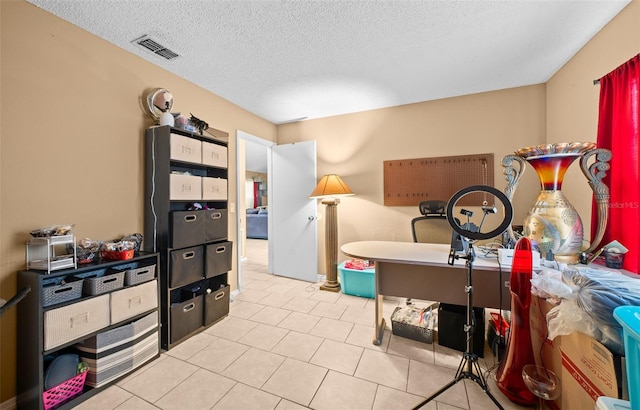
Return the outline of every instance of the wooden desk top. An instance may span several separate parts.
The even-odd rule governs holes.
[[[454,266],[448,265],[448,255],[451,248],[449,244],[440,244],[390,241],[360,241],[345,244],[341,246],[341,251],[345,254],[352,257],[362,259],[382,262],[412,264],[435,266],[441,266],[465,268],[465,260],[459,259],[455,261]],[[476,257],[473,262],[473,267],[476,268],[480,267],[484,270],[499,270],[499,268],[496,257],[489,258],[479,257],[479,253],[476,249]]]

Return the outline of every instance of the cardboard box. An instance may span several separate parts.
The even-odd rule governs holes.
[[[561,396],[553,402],[548,403],[549,407],[555,409],[594,409],[598,396],[606,396],[619,398],[619,380],[616,376],[616,368],[613,354],[602,344],[593,338],[578,332],[565,336],[558,337],[552,341],[547,339],[546,315],[553,306],[544,300],[534,296],[530,308],[530,320],[532,343],[536,364],[543,366],[551,370],[561,379]]]

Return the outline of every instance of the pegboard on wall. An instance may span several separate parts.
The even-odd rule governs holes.
[[[463,188],[474,185],[485,185],[494,186],[494,158],[492,154],[469,155],[425,158],[383,161],[384,174],[384,206],[417,206],[420,202],[428,200],[439,200],[448,201],[454,193]],[[457,205],[481,206],[484,199],[481,193],[472,193],[461,198]]]

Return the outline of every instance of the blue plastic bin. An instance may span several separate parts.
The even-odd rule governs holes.
[[[627,381],[629,392],[629,399],[632,410],[640,410],[640,306],[620,306],[614,309],[614,318],[622,325],[623,331],[623,340],[625,352],[626,364]]]
[[[345,268],[346,260],[338,266],[342,291],[343,293],[351,295],[369,298],[374,298],[375,292],[375,268],[360,270]]]

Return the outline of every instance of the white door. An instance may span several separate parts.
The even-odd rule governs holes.
[[[276,275],[313,282],[317,281],[318,270],[317,229],[317,199],[310,199],[309,196],[316,186],[316,141],[307,141],[298,143],[273,146],[271,150],[271,169],[269,185],[271,192],[269,196],[269,248],[272,264],[272,272]]]

